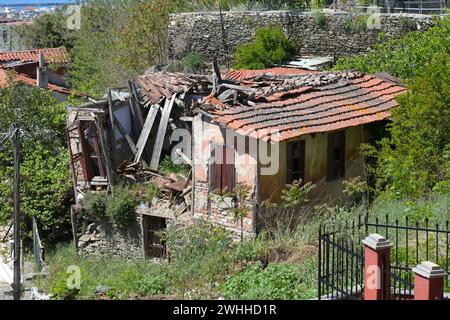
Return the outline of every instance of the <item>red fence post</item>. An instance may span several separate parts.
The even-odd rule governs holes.
[[[428,261],[424,261],[411,270],[415,273],[414,286],[414,300],[443,300],[444,282],[444,278],[446,274],[438,265],[432,262]]]
[[[362,242],[365,246],[365,251],[364,288],[364,300],[390,300],[390,251],[391,245],[389,240],[378,234],[369,234]]]

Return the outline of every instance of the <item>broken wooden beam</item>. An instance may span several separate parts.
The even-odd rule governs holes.
[[[170,100],[166,99],[166,101],[161,118],[156,139],[153,151],[150,165],[150,169],[157,171],[159,166],[159,162],[164,141],[170,114],[177,94],[175,93]]]
[[[181,151],[181,149],[176,149],[175,151],[182,159],[185,163],[191,166],[192,166],[192,162],[190,158]]]
[[[152,128],[159,108],[158,105],[152,105],[149,111],[141,133],[139,137],[138,141],[136,145],[137,151],[134,160],[134,164],[137,164],[140,160],[146,144],[151,130]]]

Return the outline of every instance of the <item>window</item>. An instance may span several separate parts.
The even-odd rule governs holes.
[[[213,145],[209,165],[209,190],[211,191],[222,190],[228,192],[233,192],[235,185],[235,173],[234,152],[234,148],[222,145]]]
[[[287,161],[286,165],[287,171],[287,179],[286,183],[291,184],[294,180],[299,181],[300,179],[303,183],[305,179],[305,140],[289,142],[287,144],[287,153],[286,157]]]
[[[327,177],[327,181],[332,181],[337,179],[341,177],[345,177],[345,131],[339,131],[341,132],[332,133],[328,135],[328,146]]]
[[[8,43],[8,34],[7,30],[3,30],[2,34],[3,38],[3,43],[6,44]]]

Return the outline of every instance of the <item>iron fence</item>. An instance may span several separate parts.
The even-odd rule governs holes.
[[[39,271],[40,272],[44,266],[44,248],[42,245],[39,234],[36,218],[34,217],[33,216],[32,223],[33,243],[33,251],[36,264]]]
[[[357,221],[334,227],[331,231],[321,225],[319,233],[318,284],[318,299],[364,299],[364,249],[361,241],[367,234],[378,233],[390,240],[391,246],[390,266],[387,271],[390,276],[390,299],[397,300],[412,299],[414,287],[414,275],[411,269],[423,261],[431,261],[439,265],[447,274],[445,281],[445,291],[450,291],[449,276],[449,242],[450,234],[448,221],[435,222],[431,223],[429,219],[413,219],[405,217],[400,224],[399,218],[391,221],[387,215],[382,219],[376,217],[372,219],[359,216]]]

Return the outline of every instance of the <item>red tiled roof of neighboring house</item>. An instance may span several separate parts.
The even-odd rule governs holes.
[[[15,61],[19,61],[24,63],[29,62],[39,62],[39,54],[41,50],[44,54],[44,56],[46,63],[57,64],[61,63],[61,64],[69,62],[69,55],[65,47],[60,47],[58,48],[53,48],[39,49],[20,51],[0,52],[0,63],[10,62]]]
[[[15,80],[31,86],[37,86],[37,80],[32,78],[25,74],[19,74],[12,71],[14,74]],[[72,92],[70,89],[62,87],[49,83],[48,84],[48,89],[61,93],[66,94],[71,94]],[[7,78],[7,71],[4,69],[0,68],[0,87],[4,87],[8,85]]]
[[[241,104],[224,109],[222,105],[217,105],[220,110],[208,110],[216,116],[214,122],[222,123],[233,129],[240,134],[266,140],[283,141],[306,134],[331,131],[364,124],[388,118],[390,114],[389,110],[397,105],[395,97],[407,91],[405,87],[385,76],[366,75],[354,72],[348,72],[330,73],[322,72],[320,73],[292,77],[274,77],[264,80],[258,79],[259,86],[253,91],[255,105],[251,106]],[[214,105],[214,103],[205,99],[204,103]],[[278,136],[271,133],[279,132]]]
[[[275,67],[273,68],[264,69],[258,70],[253,70],[245,69],[235,70],[231,69],[226,75],[227,78],[234,80],[243,80],[248,79],[267,74],[280,75],[301,75],[306,74],[317,73],[320,71],[316,71],[296,68],[280,67]]]

